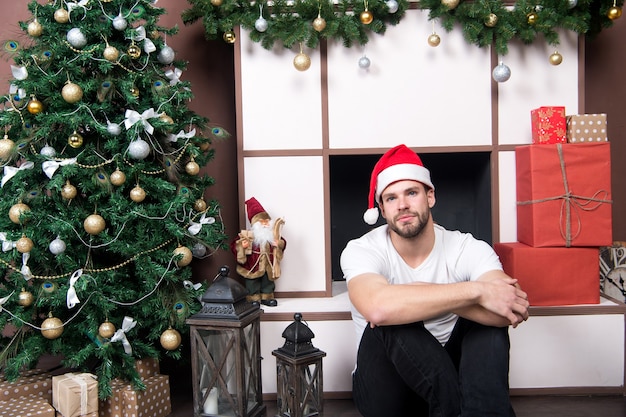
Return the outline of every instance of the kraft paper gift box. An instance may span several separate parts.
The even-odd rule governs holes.
[[[4,401],[0,401],[0,405],[1,415],[4,417],[23,417],[27,416],[32,417],[55,417],[55,410],[45,399],[37,395],[29,395],[21,397],[13,398]]]
[[[19,378],[13,382],[5,381],[3,375],[0,384],[0,401],[5,401],[14,398],[18,398],[23,396],[34,395],[42,397],[49,404],[52,400],[52,376],[48,373],[40,369],[33,369],[22,372]]]
[[[160,366],[159,362],[157,358],[143,358],[135,361],[135,367],[139,374],[142,379],[144,379],[150,376],[158,375],[160,371]]]
[[[52,406],[64,417],[91,416],[94,412],[96,416],[98,412],[98,382],[94,375],[87,373],[66,373],[66,374],[52,377],[53,391]]]
[[[494,248],[500,259],[505,273],[512,277],[517,279],[521,287],[527,294],[531,306],[549,306],[583,304],[598,304],[600,300],[599,279],[599,263],[598,248],[566,248],[562,247],[536,248],[518,242],[494,244]]]
[[[566,129],[565,107],[561,106],[546,106],[531,110],[531,122],[532,144],[550,144],[563,143],[567,142]]]
[[[581,144],[531,145],[516,147],[517,241],[535,247],[566,246],[606,246],[612,244],[612,216],[610,146],[609,142]]]
[[[100,402],[99,417],[165,417],[171,413],[171,405],[169,379],[168,375],[154,375],[144,379],[144,383],[147,388],[143,391],[134,390],[131,385],[119,380],[114,381],[112,384],[113,395],[106,400]]]
[[[604,142],[608,141],[607,130],[607,119],[606,114],[583,114],[581,115],[572,115],[566,116],[567,128],[567,139],[568,143],[579,143],[600,142]]]

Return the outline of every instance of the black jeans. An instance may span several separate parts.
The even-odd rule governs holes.
[[[508,373],[509,369],[509,340],[507,327],[501,328],[485,326],[459,317],[448,343],[444,347],[425,328],[422,322],[407,325],[368,327],[364,331],[358,352],[357,368],[353,378],[353,399],[363,417],[416,417],[420,416],[439,417],[511,417],[515,416],[509,397]]]

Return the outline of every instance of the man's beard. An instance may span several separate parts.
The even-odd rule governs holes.
[[[411,239],[419,236],[426,226],[428,222],[430,215],[429,209],[428,211],[422,212],[406,212],[399,214],[393,218],[391,222],[387,222],[390,229],[396,233],[399,236],[405,239]],[[417,224],[405,224],[401,227],[399,227],[397,222],[397,218],[407,214],[407,213],[416,216]]]
[[[255,222],[251,227],[254,235],[254,243],[260,246],[266,243],[272,243],[274,240],[274,235],[273,231],[274,221],[270,220],[269,224],[266,226],[259,222]]]

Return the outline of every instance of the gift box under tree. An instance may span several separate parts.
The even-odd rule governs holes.
[[[2,417],[23,417],[27,416],[38,417],[55,417],[55,410],[42,396],[30,394],[32,395],[21,396],[0,401],[0,408]]]
[[[564,246],[604,246],[612,244],[612,213],[610,147],[610,142],[581,144],[529,145],[516,147],[517,240],[530,246],[537,247]]]
[[[16,398],[32,395],[41,397],[48,403],[52,403],[52,376],[48,373],[40,369],[30,369],[22,372],[20,377],[15,382],[9,382],[5,380],[4,375],[0,379],[0,401],[5,401]]]
[[[66,373],[66,374],[52,377],[52,382],[53,388],[52,403],[54,408],[60,413],[62,417],[97,417],[98,413],[98,382],[94,375],[87,373]]]
[[[153,375],[142,379],[146,390],[136,390],[129,384],[120,380],[113,380],[111,386],[113,393],[108,399],[99,402],[99,417],[165,417],[171,413],[171,405],[169,379],[168,375]]]
[[[532,144],[549,144],[564,143],[567,141],[566,132],[566,128],[565,107],[559,106],[546,106],[531,110],[531,122]]]

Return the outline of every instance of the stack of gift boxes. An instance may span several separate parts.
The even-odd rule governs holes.
[[[22,417],[26,416],[49,417],[165,417],[171,413],[169,376],[160,374],[159,360],[153,359],[136,360],[136,368],[145,386],[145,390],[137,390],[129,383],[119,380],[113,380],[111,385],[113,393],[107,400],[98,400],[98,383],[96,377],[89,373],[69,373],[53,376],[49,373],[38,369],[25,371],[15,382],[7,382],[4,377],[0,378],[0,416],[5,417]]]
[[[610,145],[606,134],[606,114],[589,114],[566,116],[564,107],[542,107],[531,112],[532,144],[516,147],[517,242],[494,244],[495,249],[507,274],[518,279],[523,289],[527,292],[531,305],[542,306],[584,304],[596,304],[600,302],[599,279],[599,247],[612,245],[612,217]]]

